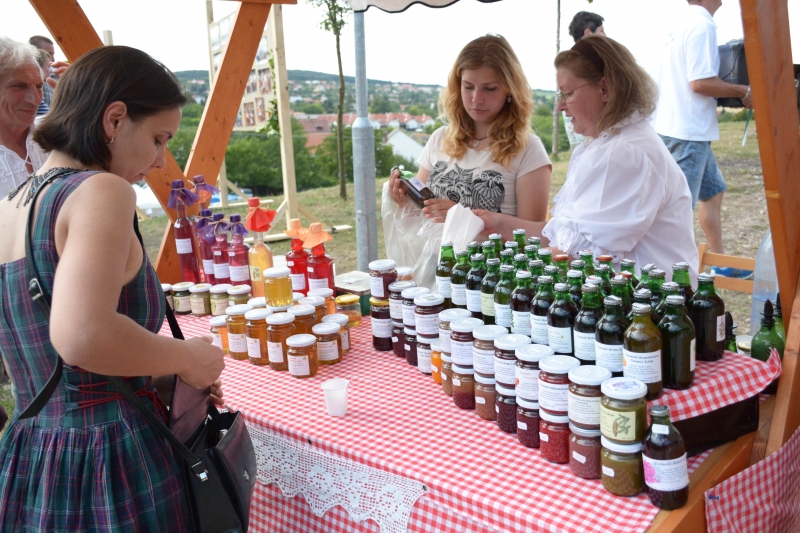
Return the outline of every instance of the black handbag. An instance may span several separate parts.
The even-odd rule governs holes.
[[[170,430],[120,377],[108,376],[109,381],[116,386],[124,397],[150,422],[153,427],[173,448],[177,454],[184,480],[193,528],[196,533],[244,533],[248,530],[250,503],[257,474],[255,450],[240,412],[220,412],[211,404],[208,390],[194,389],[175,376],[170,407],[170,425],[176,432]],[[33,256],[30,230],[34,216],[36,193],[33,198],[26,229],[27,274],[29,278],[29,294],[49,322],[50,316],[50,299],[41,285]],[[63,370],[63,360],[59,357],[52,374],[45,385],[26,409],[20,414],[19,419],[33,418],[43,409],[58,386]],[[167,318],[174,337],[184,339],[171,308],[167,304]],[[134,216],[134,229],[138,239],[143,242]],[[40,185],[40,192],[46,182],[62,173],[58,172]]]

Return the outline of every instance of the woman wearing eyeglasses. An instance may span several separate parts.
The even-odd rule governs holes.
[[[653,263],[663,270],[680,261],[688,262],[694,280],[698,259],[694,236],[691,195],[682,172],[646,118],[654,111],[657,95],[655,83],[637,63],[628,49],[608,37],[590,36],[577,42],[571,50],[559,53],[555,60],[559,93],[558,108],[571,117],[574,130],[585,137],[584,142],[576,147],[570,161],[566,182],[554,199],[550,221],[545,224],[541,234],[550,240],[550,245],[576,258],[581,249],[592,249],[595,255],[610,254],[616,263],[625,258],[633,259],[640,265]]]

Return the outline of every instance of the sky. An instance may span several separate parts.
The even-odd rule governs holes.
[[[531,87],[555,90],[555,76],[552,62],[556,52],[556,0],[506,0],[488,5],[471,0],[461,0],[448,8],[432,9],[417,4],[401,14],[389,14],[371,7],[365,15],[368,78],[402,82],[443,85],[460,49],[471,40],[487,33],[498,33],[508,39],[520,59]],[[206,32],[206,1],[200,0],[80,0],[80,4],[97,31],[112,30],[114,42],[142,49],[160,60],[173,70],[208,69],[208,42]],[[656,71],[667,33],[680,19],[686,7],[686,0],[595,0],[590,4],[585,0],[562,0],[561,49],[568,49],[573,43],[567,29],[573,15],[580,10],[592,11],[604,17],[606,33],[628,47],[643,66],[651,72]],[[287,68],[335,73],[337,69],[334,36],[319,27],[322,11],[301,0],[297,4],[283,6]],[[50,35],[27,0],[3,0],[3,14],[0,18],[0,34],[23,42],[35,34]],[[725,0],[715,16],[720,44],[743,36],[739,3],[734,0]],[[352,18],[350,14],[341,37],[344,75],[355,75],[354,39]],[[794,62],[800,64],[800,0],[788,0],[790,23],[796,31],[792,38]],[[225,16],[238,9],[238,1],[214,0],[213,4],[215,19]]]

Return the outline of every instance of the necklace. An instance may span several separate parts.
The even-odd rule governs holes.
[[[476,147],[480,144],[480,142],[488,138],[488,135],[487,137],[481,138],[480,139],[476,138],[474,139],[473,146]]]
[[[20,197],[17,203],[18,208],[24,197],[23,206],[28,204],[35,195],[39,188],[53,176],[66,170],[69,171],[66,175],[72,174],[79,171],[66,167],[56,167],[40,175],[32,174],[21,184],[8,194],[7,199],[11,200],[28,186],[27,194]]]

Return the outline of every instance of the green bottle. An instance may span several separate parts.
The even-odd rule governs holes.
[[[695,328],[697,350],[696,357],[697,361],[716,361],[722,358],[724,350],[725,329],[724,316],[725,309],[724,302],[716,293],[714,286],[714,275],[702,273],[698,275],[698,288],[687,306],[689,311],[689,315]]]
[[[539,287],[532,303],[531,314],[531,337],[532,343],[548,345],[549,341],[548,334],[548,311],[555,299],[553,277],[544,275],[538,278]]]
[[[620,274],[625,277],[628,284],[628,290],[630,299],[632,299],[635,291],[635,284],[633,280],[633,275],[629,272],[625,271],[621,271]]]
[[[638,304],[643,305],[650,305],[651,301],[651,292],[647,289],[640,289],[635,291],[633,300],[632,304],[634,305]],[[654,324],[658,324],[660,322],[660,318],[651,306],[651,319]],[[627,318],[631,323],[633,320],[633,314],[632,309],[626,314]]]
[[[509,249],[513,251],[514,255],[516,255],[522,251],[517,242],[512,240],[513,241],[506,241],[504,247],[504,249]]]
[[[578,309],[574,303],[569,293],[569,285],[566,283],[557,283],[555,286],[555,298],[552,304],[548,310],[548,344],[554,350],[556,355],[562,355],[573,356],[574,352],[573,343],[573,331],[576,317],[578,313]]]
[[[638,284],[639,282],[639,278],[636,274],[635,269],[635,260],[631,259],[622,259],[620,262],[620,272],[630,272],[633,279],[633,283]]]
[[[500,282],[500,260],[497,258],[491,258],[486,260],[486,273],[481,283],[481,309],[483,316],[484,323],[488,325],[495,323],[494,297],[496,285]]]
[[[659,322],[664,316],[666,308],[666,301],[669,295],[680,295],[679,290],[680,288],[678,284],[674,282],[664,282],[661,287],[662,291],[662,295],[661,299],[655,309],[656,313],[659,318]]]
[[[782,315],[782,310],[780,298],[780,293],[778,292],[774,308],[775,327],[778,334],[783,340],[785,345],[786,340],[786,336],[785,327]]]
[[[543,271],[545,276],[549,276],[553,278],[554,283],[560,283],[561,281],[560,275],[560,271],[558,267],[554,265],[549,265],[545,264]]]
[[[648,288],[651,293],[651,300],[650,305],[655,309],[661,301],[663,296],[662,286],[665,281],[666,274],[663,270],[657,269],[651,269],[649,272],[649,281]]]
[[[551,250],[547,249],[538,249],[538,256],[541,261],[542,260],[545,266],[552,265],[553,263]]]
[[[583,293],[582,288],[583,284],[582,279],[582,273],[577,270],[569,270],[567,273],[567,282],[569,286],[569,292],[576,306],[580,309],[583,298]]]
[[[484,263],[484,256],[478,252],[470,257],[471,263],[471,267],[467,274],[465,284],[467,309],[472,313],[472,317],[482,319],[482,308],[481,295],[482,281],[487,272]]]
[[[541,248],[541,240],[539,237],[535,236],[530,236],[532,237],[528,237],[527,242],[528,245],[533,245],[535,246],[537,250]]]
[[[683,507],[688,500],[689,488],[689,481],[686,448],[682,437],[670,422],[669,407],[664,405],[652,405],[650,409],[651,425],[645,435],[642,457],[648,496],[652,504],[664,510],[673,510]]]
[[[495,252],[494,246],[492,242],[487,240],[482,243],[482,253],[486,261],[493,258],[499,258]]]
[[[507,265],[513,267],[513,258],[515,254],[513,250],[505,249],[500,252],[499,256],[501,261],[501,265]]]
[[[603,316],[600,297],[601,293],[599,287],[586,284],[581,287],[582,295],[580,310],[575,319],[573,344],[574,346],[574,356],[579,359],[582,365],[594,365],[596,361],[595,348],[595,341],[597,324]]]
[[[474,254],[481,253],[480,243],[476,241],[472,241],[468,243],[467,248],[467,249],[470,259]]]
[[[611,295],[618,297],[623,301],[623,312],[626,314],[632,310],[632,303],[630,299],[630,295],[628,289],[628,281],[622,276],[616,276],[610,281],[611,285]]]
[[[498,233],[494,233],[489,235],[489,239],[493,244],[495,248],[495,256],[498,257],[500,256],[500,253],[503,248],[502,235]]]
[[[606,296],[611,295],[611,271],[610,267],[606,264],[600,264],[595,267],[596,276],[597,274],[602,280],[601,288]]]
[[[569,256],[566,254],[558,254],[553,258],[556,266],[559,268],[559,279],[563,282],[567,282],[567,273],[569,270]]]
[[[645,383],[649,389],[645,400],[653,400],[659,398],[663,391],[661,354],[662,344],[662,338],[659,329],[651,320],[651,306],[639,304],[633,306],[633,321],[626,331],[623,347],[623,377],[637,379]]]
[[[582,275],[582,283],[584,283],[587,277],[586,270],[586,264],[584,260],[579,259],[571,262],[570,265],[570,269],[580,271]]]
[[[451,307],[451,292],[450,277],[452,269],[456,262],[452,242],[447,241],[441,244],[440,260],[437,266],[435,275],[437,287],[436,292],[445,298],[444,306],[446,310]]]
[[[671,294],[666,299],[664,316],[658,326],[662,336],[662,372],[663,386],[668,389],[683,390],[690,388],[693,382],[696,354],[695,331],[692,323],[685,311],[684,298],[678,294]]]
[[[510,302],[511,308],[511,333],[529,336],[531,332],[531,309],[532,301],[536,293],[531,283],[531,275],[529,271],[516,271],[516,279],[517,285],[512,293]]]
[[[586,284],[594,285],[600,288],[601,292],[602,291],[602,287],[603,279],[596,275],[591,275],[586,277]]]
[[[511,295],[516,287],[515,273],[513,265],[500,265],[500,280],[495,287],[494,296],[495,324],[511,329],[511,310],[510,308]]]
[[[539,259],[535,259],[528,262],[528,270],[531,272],[534,283],[538,288],[538,277],[544,274],[543,270],[544,266],[543,262]]]
[[[579,258],[584,261],[585,265],[585,272],[587,277],[590,276],[595,275],[595,268],[593,250],[581,250],[579,253]]]
[[[472,266],[468,263],[469,256],[469,252],[465,250],[461,250],[456,253],[456,263],[452,269],[450,277],[451,301],[452,308],[461,308],[466,309],[466,276]]]
[[[513,240],[518,244],[518,250],[522,252],[527,244],[526,239],[526,231],[523,229],[516,229],[512,231],[513,236]]]
[[[515,271],[528,271],[528,257],[524,254],[516,254],[513,258],[513,264],[515,268]]]
[[[623,377],[623,349],[625,333],[630,324],[630,322],[622,311],[622,300],[614,296],[608,296],[603,299],[604,314],[597,324],[595,336],[595,345],[596,365],[606,368],[612,372],[612,377]]]
[[[738,353],[738,348],[736,338],[734,331],[738,326],[733,320],[733,318],[730,312],[726,310],[725,315],[725,349],[734,353]],[[777,327],[777,318],[776,320],[776,329]]]
[[[654,264],[650,263],[642,267],[640,271],[640,279],[638,283],[635,288],[636,290],[643,289],[649,289],[649,271],[655,268]]]
[[[534,260],[538,260],[538,247],[537,247],[533,245],[528,245],[524,247],[524,252],[530,261]]]
[[[752,339],[751,348],[751,357],[758,360],[765,362],[769,359],[773,347],[777,351],[782,361],[785,346],[785,342],[779,335],[775,327],[774,312],[774,308],[771,301],[767,300],[764,306],[761,323],[761,328]],[[777,378],[762,391],[766,394],[774,394],[777,392],[778,380]]]
[[[689,302],[694,294],[694,290],[691,285],[691,281],[689,271],[689,264],[685,262],[681,262],[673,264],[672,269],[673,269],[672,282],[677,283],[679,287],[679,294],[684,297],[685,302]]]

